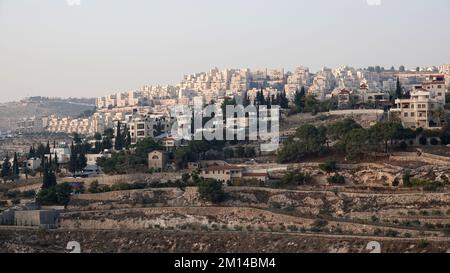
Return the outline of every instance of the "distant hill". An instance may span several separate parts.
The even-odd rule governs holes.
[[[34,116],[40,117],[41,116],[47,116],[51,115],[77,117],[87,111],[95,108],[95,98],[70,98],[66,99],[58,98],[36,97],[30,97],[17,102],[0,103],[0,131],[13,130],[16,126],[16,122],[22,118]]]

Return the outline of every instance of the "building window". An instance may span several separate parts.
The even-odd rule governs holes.
[[[414,117],[415,115],[415,113],[413,111],[411,114],[411,117]]]
[[[404,117],[408,117],[408,113],[406,111],[404,114]]]

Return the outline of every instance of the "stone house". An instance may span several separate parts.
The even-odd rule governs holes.
[[[161,170],[162,171],[165,169],[167,161],[167,156],[166,152],[162,151],[154,151],[148,154],[148,165],[149,169],[157,170]]]

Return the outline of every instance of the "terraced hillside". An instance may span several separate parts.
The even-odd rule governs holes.
[[[46,251],[65,252],[63,243],[72,240],[78,240],[88,252],[218,252],[226,250],[230,252],[367,252],[366,246],[369,241],[381,242],[383,252],[450,252],[450,193],[426,193],[419,191],[404,191],[375,193],[340,190],[282,190],[233,187],[227,188],[228,201],[215,205],[201,201],[196,188],[183,189],[173,188],[123,191],[95,194],[85,194],[74,196],[66,211],[60,216],[58,230],[42,231],[32,229],[8,228],[0,229],[0,246],[5,251],[35,252]]]

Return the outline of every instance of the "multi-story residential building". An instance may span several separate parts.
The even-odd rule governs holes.
[[[319,100],[323,100],[325,99],[327,94],[331,93],[331,91],[335,88],[336,84],[336,81],[331,69],[323,68],[314,78],[312,86],[308,89],[308,94],[312,95],[318,99]]]
[[[99,109],[105,108],[126,107],[132,107],[137,106],[144,100],[145,96],[143,91],[130,91],[126,92],[121,92],[103,97],[96,98],[96,107]]]
[[[370,89],[368,84],[364,81],[365,82],[362,82],[355,95],[359,103],[367,104],[368,103],[388,103],[390,99],[390,94],[387,92],[378,91],[373,89]]]
[[[50,153],[48,156],[52,155],[52,156],[56,154],[58,159],[58,163],[65,164],[63,163],[68,163],[70,160],[71,153],[71,149],[69,147],[66,143],[59,143],[57,147],[53,147],[50,149]]]
[[[47,125],[48,119],[45,117],[32,117],[28,118],[24,118],[17,122],[17,131],[20,133],[33,133],[42,132]]]
[[[240,167],[230,165],[226,164],[228,165],[217,166],[219,165],[214,166],[210,166],[203,169],[201,172],[200,176],[204,178],[205,179],[214,179],[220,181],[224,183],[230,182],[237,179],[241,179],[242,177],[243,169]]]
[[[124,124],[128,128],[131,138],[131,144],[135,144],[141,140],[148,138],[153,138],[159,135],[164,134],[168,132],[171,124],[169,116],[159,115],[148,115],[132,114],[126,116]]]
[[[276,89],[272,88],[264,88],[263,91],[264,98],[271,98],[275,97],[280,94],[280,91]],[[254,88],[252,89],[247,91],[247,96],[250,100],[250,102],[253,102],[255,100],[257,93],[261,91],[262,90]]]
[[[301,89],[303,87],[307,87],[311,85],[312,83],[313,78],[311,73],[310,73],[308,68],[300,67],[296,68],[295,72],[291,74],[287,77],[285,88],[285,92],[288,99],[293,100],[295,96],[295,93]]]
[[[450,75],[450,64],[444,64],[446,65],[442,65],[439,69],[440,73],[447,75]]]
[[[443,106],[445,103],[445,88],[444,75],[430,75],[422,85],[414,87],[408,99],[397,99],[395,102],[396,108],[391,109],[391,113],[397,115],[405,127],[414,128],[412,129],[421,128],[428,129],[439,128],[444,120],[442,113]]]
[[[343,89],[339,88],[337,88],[332,92],[332,96],[338,99],[338,107],[342,109],[350,105],[353,92],[344,88]]]

